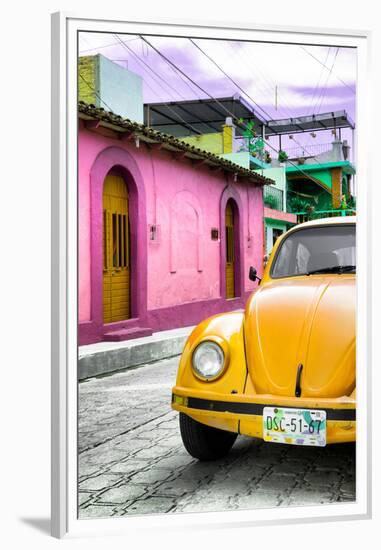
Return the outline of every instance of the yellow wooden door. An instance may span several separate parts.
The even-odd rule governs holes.
[[[226,207],[225,218],[226,246],[226,298],[233,298],[235,295],[234,263],[234,215],[232,206],[230,202],[228,202]]]
[[[105,178],[103,194],[103,295],[104,323],[108,323],[128,319],[130,315],[130,276],[129,243],[128,196],[126,184],[121,176],[109,175]]]

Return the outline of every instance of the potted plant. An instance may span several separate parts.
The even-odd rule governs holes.
[[[282,163],[288,160],[288,156],[286,152],[282,150],[279,150],[278,156],[278,160],[281,164]]]

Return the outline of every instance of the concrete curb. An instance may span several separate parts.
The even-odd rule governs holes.
[[[181,354],[187,338],[194,327],[187,327],[183,328],[155,333],[151,336],[122,342],[104,342],[96,344],[79,347],[78,370],[78,379],[81,380],[122,370],[139,366],[175,356]]]

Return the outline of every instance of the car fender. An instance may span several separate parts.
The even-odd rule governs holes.
[[[216,393],[217,400],[219,394],[226,395],[226,393],[243,393],[247,372],[243,332],[244,316],[243,312],[229,312],[210,317],[198,325],[191,333],[186,342],[180,361],[176,383],[176,387],[192,388]],[[193,352],[199,343],[206,340],[212,340],[220,344],[223,340],[223,348],[228,351],[225,354],[225,359],[228,363],[221,376],[216,379],[207,381],[200,379],[194,374],[191,363]]]

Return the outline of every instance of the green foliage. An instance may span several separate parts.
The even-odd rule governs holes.
[[[340,208],[343,209],[347,209],[348,207],[346,197],[344,193],[342,196]]]
[[[249,121],[245,123],[243,119],[241,118],[237,121],[245,127],[243,134],[246,144],[246,150],[255,156],[257,153],[261,154],[264,149],[264,142],[262,138],[257,136],[257,134],[255,130],[255,126],[254,121]]]
[[[289,204],[290,210],[293,212],[302,212],[313,211],[315,207],[309,200],[297,196],[290,199]]]
[[[278,161],[281,162],[285,162],[288,158],[288,156],[286,152],[282,150],[279,150],[278,157]]]
[[[276,197],[272,195],[269,195],[265,197],[264,200],[265,205],[269,207],[270,208],[275,209],[277,205],[277,201]]]
[[[251,140],[254,137],[256,137],[256,133],[254,129],[255,125],[254,126],[254,121],[249,121],[245,124],[244,122],[245,129],[243,133],[243,136],[247,139]]]

